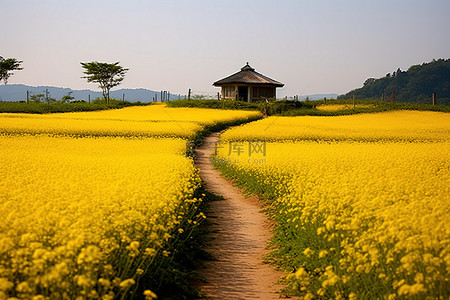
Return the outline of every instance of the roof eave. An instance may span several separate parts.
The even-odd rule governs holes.
[[[283,83],[270,83],[252,82],[227,82],[223,83],[219,82],[215,82],[214,81],[213,86],[220,87],[226,85],[231,85],[240,84],[247,85],[262,86],[281,87],[285,86],[284,85]]]

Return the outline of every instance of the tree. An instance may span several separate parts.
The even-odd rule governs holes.
[[[85,69],[83,73],[87,75],[81,78],[87,78],[87,82],[93,82],[98,83],[103,92],[103,95],[105,99],[107,104],[109,104],[109,95],[110,89],[118,85],[123,81],[125,74],[129,69],[124,68],[119,65],[119,62],[111,63],[104,63],[94,61],[96,62],[87,62],[85,63],[81,62],[82,67]]]
[[[70,95],[74,92],[70,91],[69,91],[67,95],[63,96],[61,100],[62,103],[66,103],[67,101],[67,103],[74,99],[74,97]]]
[[[45,97],[45,95],[43,94],[38,94],[34,95],[31,95],[30,97],[30,101],[33,102],[40,103],[44,101]]]
[[[19,65],[24,61],[20,61],[14,58],[10,58],[4,59],[4,58],[0,56],[0,82],[3,80],[5,84],[7,84],[9,77],[14,74],[13,73],[12,71],[18,70],[22,70],[23,68]]]

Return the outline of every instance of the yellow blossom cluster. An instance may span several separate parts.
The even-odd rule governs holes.
[[[350,104],[321,104],[323,105],[319,105],[316,107],[318,110],[325,111],[332,111],[347,110],[355,108],[372,108],[376,106],[373,104],[354,104],[356,105]]]
[[[0,133],[28,133],[32,134],[41,133],[64,135],[91,136],[127,136],[158,137],[175,137],[192,138],[206,126],[212,126],[219,123],[230,122],[238,120],[246,120],[259,117],[260,113],[256,112],[187,108],[169,108],[163,105],[135,106],[121,109],[89,112],[82,112],[47,114],[40,115],[8,113],[0,114]]]
[[[210,110],[167,108],[164,104],[105,111],[46,115],[0,114],[0,299],[127,299],[137,296],[153,299],[157,298],[156,289],[163,278],[153,278],[174,270],[160,270],[172,262],[176,246],[189,238],[205,216],[201,211],[200,178],[191,158],[186,156],[188,140],[209,126],[224,122],[230,122],[258,117],[258,113]],[[141,278],[156,280],[153,285],[137,288]],[[141,295],[134,295],[139,290],[146,291]]]
[[[276,142],[264,142],[257,139],[277,140],[278,136],[268,129],[264,137],[260,129],[272,121],[282,139],[287,137],[273,118],[255,122],[228,131],[223,135],[236,140],[220,145],[215,162],[225,175],[234,178],[250,192],[259,194],[270,202],[269,213],[277,223],[275,242],[280,247],[271,255],[293,273],[288,276],[291,289],[306,298],[316,297],[357,299],[411,297],[447,298],[450,294],[450,164],[450,115],[442,113],[416,112],[396,112],[353,116],[355,125],[351,126],[348,118],[336,117],[321,117],[322,128],[314,122],[316,140],[305,139],[301,133],[295,139]],[[291,118],[291,126],[286,118],[279,123],[292,133],[303,131],[297,124],[311,124],[310,117]],[[348,134],[349,140],[343,140],[344,136],[340,136],[339,141],[328,141],[331,124]],[[375,128],[384,122],[391,124],[391,128],[381,135]],[[436,129],[428,123],[431,115],[435,116]],[[352,127],[360,128],[361,132],[345,130]],[[436,134],[428,138],[424,132]],[[360,123],[369,120],[375,123]],[[326,136],[326,141],[318,138]],[[249,137],[248,143],[242,140]]]
[[[250,125],[244,125],[224,133],[222,137],[225,140],[250,140],[255,139],[271,141],[290,140],[318,140],[337,141],[341,140],[368,141],[378,141],[382,140],[397,141],[435,141],[447,139],[450,134],[448,114],[440,112],[422,111],[391,111],[382,113],[364,114],[329,117],[318,116],[290,117],[283,117],[273,116]]]
[[[0,173],[0,279],[0,300],[9,294],[26,300],[37,295],[49,296],[53,299],[72,299],[75,294],[91,298],[111,296],[126,292],[147,268],[184,218],[190,214],[201,199],[194,199],[194,194],[201,181],[191,159],[184,157],[186,140],[178,139],[134,139],[105,137],[76,139],[68,137],[18,135],[14,136],[2,135],[0,139],[0,154],[2,158]]]

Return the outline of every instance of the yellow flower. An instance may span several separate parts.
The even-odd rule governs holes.
[[[143,294],[144,294],[146,300],[158,299],[156,298],[158,298],[156,294],[150,290],[145,290]]]
[[[123,281],[122,281],[119,286],[122,289],[127,289],[131,287],[131,286],[135,284],[135,280],[133,279],[127,279]]]
[[[305,255],[309,257],[310,256],[315,252],[309,248],[308,248],[304,250],[303,253]]]
[[[326,250],[321,250],[319,253],[319,258],[322,258],[328,255],[328,251]]]

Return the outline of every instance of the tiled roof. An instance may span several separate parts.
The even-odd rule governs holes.
[[[236,73],[213,83],[214,86],[218,86],[230,84],[246,84],[265,85],[269,85],[277,87],[281,87],[285,85],[284,84],[270,78],[257,72],[247,63],[243,68],[242,66],[241,71]]]

